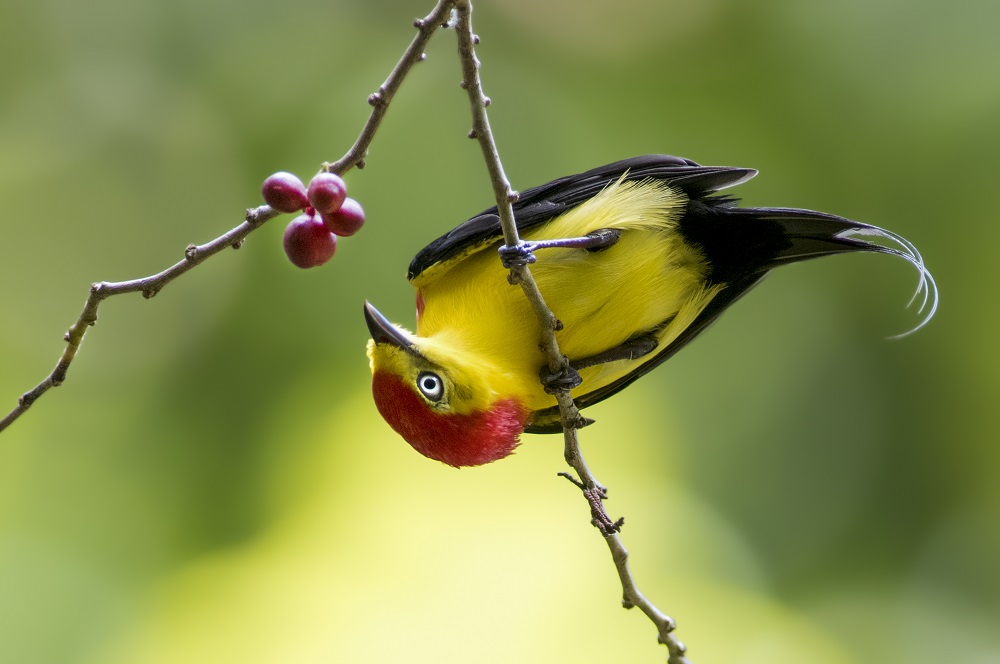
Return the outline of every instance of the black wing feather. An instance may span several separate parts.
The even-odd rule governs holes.
[[[698,198],[720,189],[741,183],[756,174],[754,169],[726,167],[705,167],[687,159],[666,155],[646,155],[612,163],[578,174],[564,177],[524,191],[512,206],[519,231],[524,232],[547,221],[588,200],[624,175],[626,180],[656,179],[668,182],[682,190],[691,198]],[[475,216],[432,242],[415,256],[409,267],[407,278],[412,280],[429,267],[459,254],[469,247],[501,239],[502,232],[496,206]]]

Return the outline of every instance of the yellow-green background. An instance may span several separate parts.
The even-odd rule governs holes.
[[[843,0],[839,2],[576,2],[479,2],[475,19],[491,116],[508,174],[517,189],[634,154],[665,151],[706,163],[757,167],[762,174],[739,192],[749,204],[813,207],[876,223],[905,235],[922,250],[942,289],[941,312],[925,330],[899,341],[885,341],[918,320],[903,308],[916,277],[906,265],[882,256],[843,257],[779,270],[675,360],[591,413],[600,423],[582,435],[588,460],[611,490],[610,512],[627,516],[624,536],[643,590],[678,621],[695,663],[1000,662],[1000,470],[996,188],[1000,172],[1000,4],[986,0]],[[362,303],[367,297],[400,323],[412,324],[412,292],[402,276],[409,259],[423,244],[491,203],[478,146],[466,139],[469,119],[451,32],[439,33],[395,102],[362,170],[346,178],[370,219],[324,268],[301,272],[284,260],[280,218],[147,301],[135,295],[107,301],[64,386],[49,394],[0,438],[0,662],[15,664],[662,661],[665,655],[643,615],[622,610],[610,558],[576,490],[555,475],[562,467],[560,438],[527,436],[515,457],[484,468],[457,471],[419,457],[381,422],[369,398]],[[170,0],[12,0],[0,5],[0,398],[5,410],[51,369],[91,282],[148,275],[178,260],[188,242],[205,242],[238,223],[270,171],[310,173],[351,146],[368,112],[366,98],[389,72],[431,2]]]

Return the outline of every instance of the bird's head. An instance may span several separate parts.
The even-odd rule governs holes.
[[[365,318],[372,337],[367,349],[373,375],[373,396],[379,412],[392,428],[423,455],[455,467],[482,465],[509,455],[517,445],[530,413],[517,399],[497,391],[497,386],[504,378],[488,362],[444,339],[418,337],[391,323],[375,307],[365,303]]]

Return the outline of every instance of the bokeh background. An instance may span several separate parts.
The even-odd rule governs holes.
[[[1000,231],[993,194],[1000,176],[1000,5],[986,0],[844,0],[835,3],[619,0],[615,3],[507,0],[477,3],[475,18],[492,121],[510,178],[517,189],[631,155],[665,151],[706,163],[757,167],[762,174],[739,192],[749,204],[813,207],[878,224],[904,234],[922,250],[942,289],[941,312],[927,328],[902,340],[886,341],[920,319],[904,307],[917,277],[904,263],[881,256],[852,256],[792,266],[774,274],[688,349],[615,400],[591,409],[599,424],[582,435],[588,460],[611,491],[610,512],[626,516],[625,540],[643,591],[676,619],[695,663],[1000,662],[1000,379],[1000,315],[993,272]],[[577,491],[555,475],[563,469],[560,438],[527,436],[514,458],[461,472],[419,457],[383,424],[371,403],[361,304],[367,298],[403,324],[412,324],[412,291],[403,278],[409,258],[428,241],[492,202],[478,147],[466,138],[469,120],[452,33],[443,32],[403,88],[371,150],[368,168],[348,174],[350,193],[364,203],[370,222],[323,268],[302,272],[284,260],[280,218],[148,300],[133,295],[107,301],[64,386],[49,394],[0,438],[0,661],[15,664],[661,661],[666,657],[645,617],[619,608],[620,590],[607,552]],[[266,175],[280,169],[308,176],[350,147],[367,115],[366,98],[386,77],[431,2],[171,0],[16,1],[0,3],[0,400],[6,409],[50,370],[92,281],[142,277],[177,261],[188,242],[205,242],[238,223]]]

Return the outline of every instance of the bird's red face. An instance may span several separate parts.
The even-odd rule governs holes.
[[[531,414],[518,400],[499,394],[492,389],[490,380],[476,366],[463,368],[455,352],[442,357],[428,346],[427,340],[416,337],[395,326],[366,302],[365,315],[372,337],[368,349],[373,375],[373,397],[380,413],[390,426],[423,455],[455,467],[482,465],[508,456],[515,448]]]
[[[513,399],[499,400],[488,410],[464,414],[436,412],[402,377],[387,371],[376,371],[373,375],[373,395],[377,408],[387,423],[419,452],[425,456],[456,467],[481,465],[509,456],[517,445],[529,413]]]

